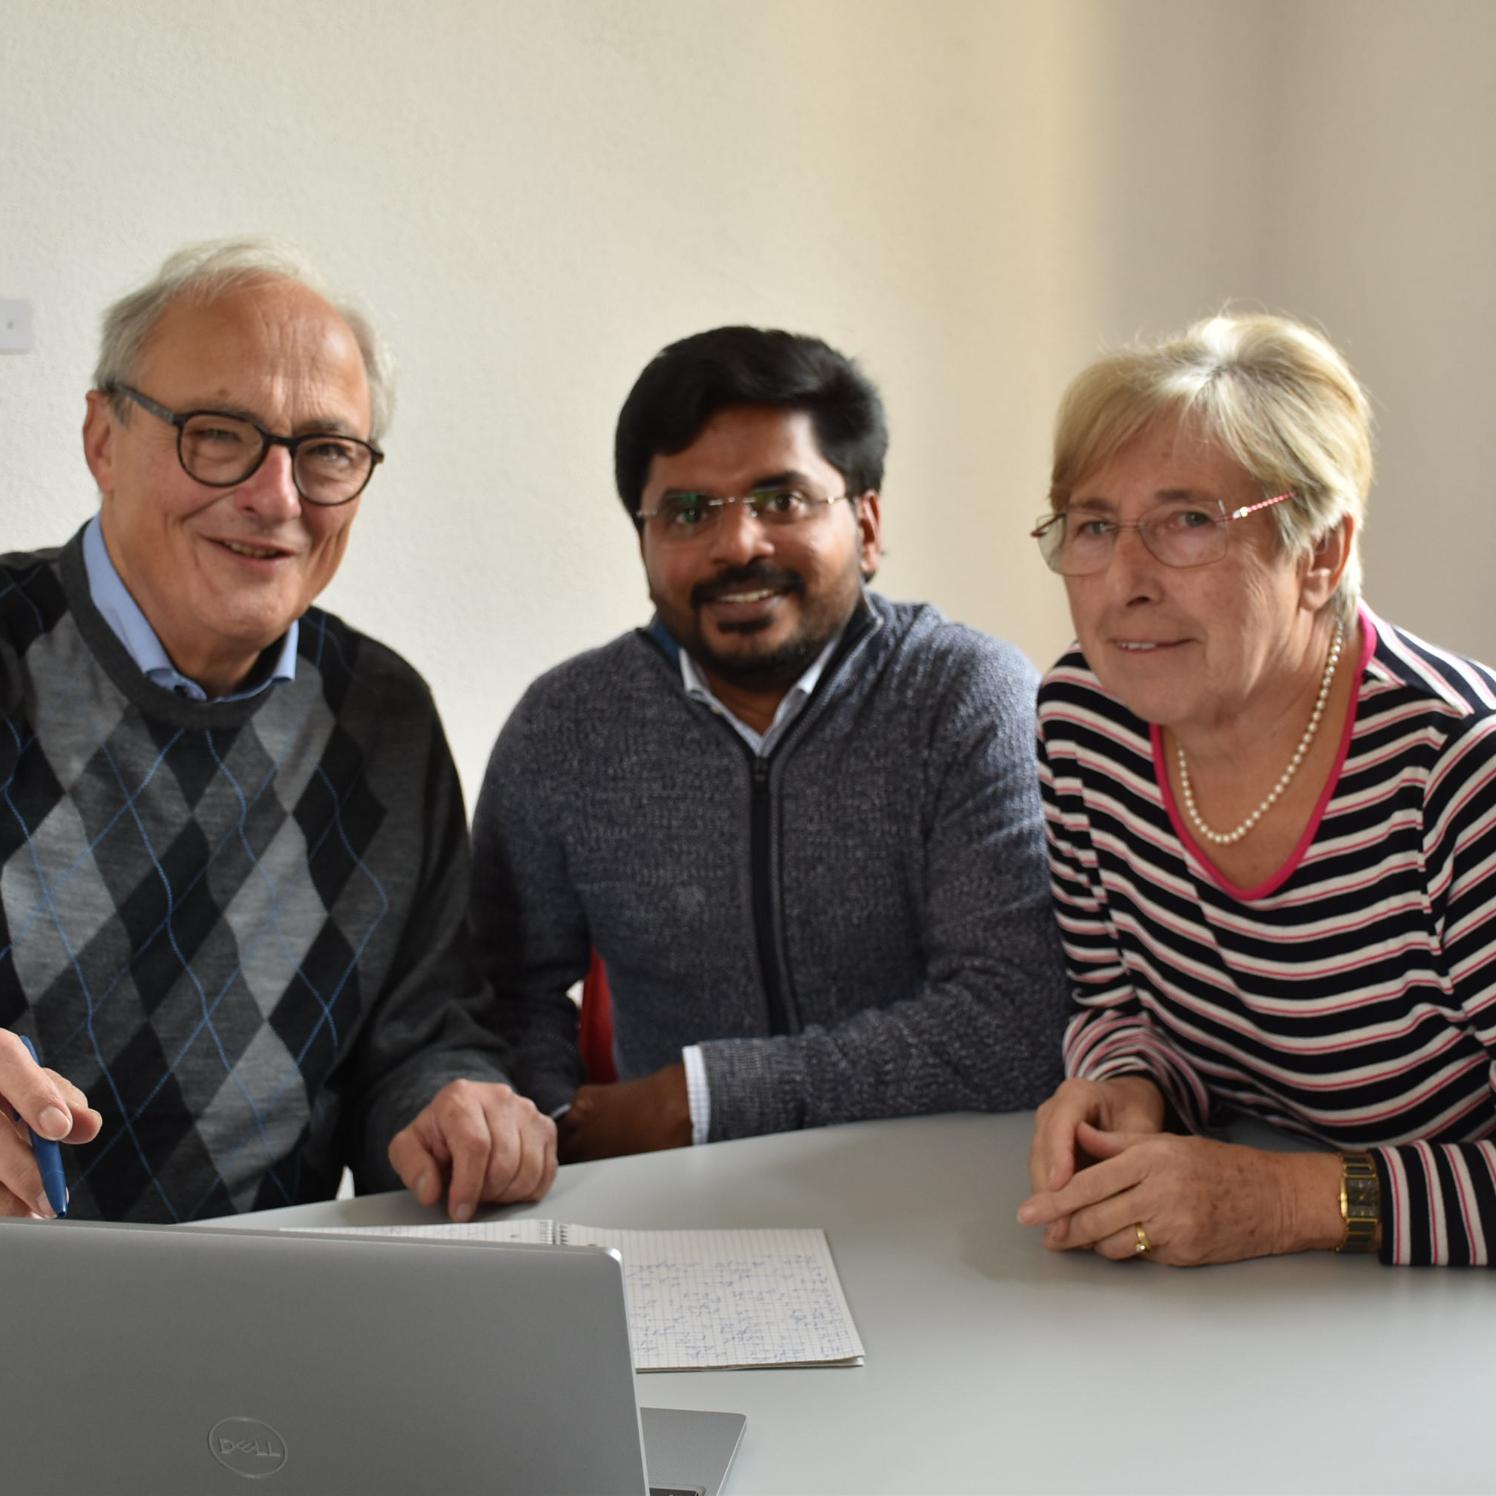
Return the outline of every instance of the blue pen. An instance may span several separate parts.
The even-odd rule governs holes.
[[[28,1127],[33,1149],[42,1178],[47,1199],[56,1216],[65,1217],[67,1210],[67,1193],[59,1143],[42,1138]],[[21,1036],[23,1043],[34,1061],[41,1063],[35,1047],[29,1038]]]

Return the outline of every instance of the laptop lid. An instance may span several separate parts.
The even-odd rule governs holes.
[[[33,1493],[109,1491],[119,1496],[258,1492],[265,1496],[402,1496],[421,1489],[489,1496],[539,1492],[643,1493],[646,1479],[619,1260],[602,1249],[278,1233],[236,1228],[185,1228],[0,1220],[8,1372],[0,1409],[0,1464],[6,1488]],[[671,1484],[711,1492],[712,1471],[669,1463]],[[735,1449],[743,1421],[719,1426],[716,1447]]]

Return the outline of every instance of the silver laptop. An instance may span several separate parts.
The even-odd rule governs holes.
[[[107,1492],[115,1496],[354,1496],[508,1496],[512,1493],[644,1493],[650,1489],[716,1496],[746,1423],[740,1414],[644,1409],[637,1408],[620,1262],[602,1249],[278,1233],[236,1228],[186,1228],[0,1220],[1,1333],[6,1367],[0,1389],[0,1483],[18,1496]]]

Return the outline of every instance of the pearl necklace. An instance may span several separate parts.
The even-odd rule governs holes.
[[[1336,623],[1317,699],[1307,726],[1286,768],[1270,792],[1242,822],[1229,832],[1217,832],[1207,825],[1197,809],[1183,746],[1177,743],[1176,750],[1181,792],[1186,812],[1195,829],[1208,841],[1217,845],[1233,845],[1252,830],[1288,787],[1302,763],[1316,734],[1324,713],[1344,639],[1343,625]]]

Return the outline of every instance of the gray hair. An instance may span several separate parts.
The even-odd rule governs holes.
[[[94,388],[104,391],[119,383],[133,383],[138,363],[162,315],[181,298],[202,306],[229,292],[269,279],[287,280],[325,298],[349,326],[362,354],[370,398],[372,439],[377,441],[387,428],[393,410],[393,362],[372,323],[358,307],[333,297],[301,253],[287,244],[261,239],[207,241],[187,246],[168,258],[152,281],[115,302],[104,312],[99,356],[94,375]],[[121,418],[127,418],[124,402],[117,396],[115,407]]]
[[[1160,417],[1188,424],[1198,436],[1217,444],[1262,487],[1264,498],[1290,490],[1297,499],[1271,509],[1282,546],[1291,555],[1305,554],[1348,515],[1357,523],[1349,559],[1331,606],[1339,620],[1352,625],[1361,590],[1360,527],[1373,474],[1371,414],[1367,397],[1341,354],[1319,333],[1291,319],[1276,315],[1224,313],[1198,322],[1173,339],[1121,349],[1093,362],[1068,386],[1057,417],[1050,499],[1055,512],[1064,511],[1077,485]]]

